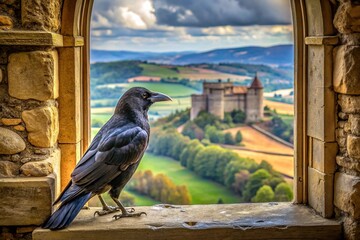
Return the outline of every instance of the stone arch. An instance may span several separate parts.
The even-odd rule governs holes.
[[[336,143],[335,138],[336,118],[335,93],[332,89],[332,53],[334,45],[338,44],[338,37],[333,35],[337,33],[333,25],[334,13],[336,6],[335,1],[325,0],[290,0],[292,5],[295,46],[295,109],[296,113],[295,142],[295,203],[308,203],[324,216],[329,217],[333,215],[333,178],[335,169]],[[72,121],[73,128],[76,134],[70,139],[66,139],[65,133],[65,142],[72,145],[69,150],[67,147],[62,148],[63,157],[62,162],[62,184],[63,188],[69,179],[70,171],[75,165],[81,151],[85,150],[89,140],[89,33],[92,5],[94,0],[64,0],[62,14],[62,24],[61,35],[72,37],[74,42],[81,36],[84,40],[84,46],[80,52],[75,46],[71,48],[64,48],[59,51],[60,63],[63,67],[68,65],[73,71],[70,76],[74,94],[72,99],[60,92],[60,133],[59,142],[62,143],[61,131],[69,133],[68,122]],[[74,119],[61,113],[69,110],[68,103],[73,106],[75,116],[79,116],[80,120]],[[60,70],[60,83],[69,82],[69,75]],[[324,180],[320,187],[315,184],[318,179]],[[320,151],[322,155],[316,156],[318,161],[314,162],[314,156]],[[81,139],[82,147],[77,145]],[[319,121],[308,121],[315,118]],[[320,198],[317,191],[321,191]]]

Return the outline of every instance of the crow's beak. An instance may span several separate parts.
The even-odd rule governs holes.
[[[153,92],[152,94],[151,92],[151,97],[148,98],[150,101],[154,103],[154,102],[167,101],[172,101],[172,99],[168,96],[164,94],[160,93]]]

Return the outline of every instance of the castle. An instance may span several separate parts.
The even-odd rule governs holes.
[[[263,117],[263,86],[256,74],[250,86],[251,87],[243,86],[234,86],[232,82],[229,81],[225,82],[221,80],[217,82],[203,82],[203,94],[193,94],[191,97],[191,121],[197,116],[200,111],[206,111],[215,115],[223,119],[225,112],[230,112],[234,110],[242,110],[246,115],[246,122],[259,122]]]

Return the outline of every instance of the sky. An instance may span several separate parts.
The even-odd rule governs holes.
[[[163,52],[186,51],[205,51],[213,49],[249,46],[270,46],[280,44],[289,44],[293,43],[290,0],[95,0],[92,13],[91,28],[91,49]]]

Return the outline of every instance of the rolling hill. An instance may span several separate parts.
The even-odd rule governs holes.
[[[184,65],[200,63],[236,63],[257,64],[261,64],[281,66],[293,66],[293,45],[275,45],[277,46],[265,47],[261,47],[255,46],[223,49],[219,49],[203,52],[145,52],[123,51],[119,51],[91,50],[91,62],[104,62],[124,60],[139,60],[165,64],[180,65]]]

